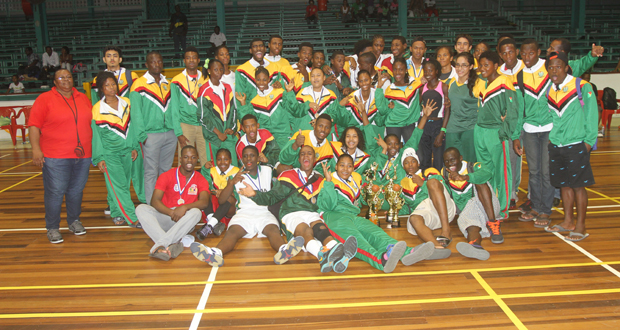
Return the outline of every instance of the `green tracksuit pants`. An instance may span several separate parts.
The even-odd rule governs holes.
[[[111,217],[124,217],[129,224],[135,224],[138,220],[135,211],[135,206],[131,198],[130,185],[132,173],[132,165],[131,152],[106,155],[105,160],[106,166],[106,170],[104,174],[108,193],[107,197],[110,207]]]
[[[474,145],[474,129],[469,130],[455,133],[446,133],[445,138],[445,145],[446,149],[450,147],[454,147],[458,149],[460,153],[464,160],[472,164],[477,163],[476,151]]]
[[[396,244],[398,241],[390,236],[378,226],[366,219],[345,213],[337,212],[324,212],[323,218],[333,237],[341,243],[345,241],[347,237],[352,236],[356,237],[358,243],[358,247],[356,257],[368,263],[377,269],[383,270],[381,259],[389,244]],[[409,246],[404,255],[408,255],[412,250]]]
[[[491,177],[490,182],[500,203],[500,217],[504,219],[508,219],[510,202],[512,182],[512,173],[509,152],[509,145],[508,141],[500,141],[498,133],[499,129],[487,129],[476,125],[474,131],[474,141],[476,154],[478,161],[483,164],[485,169],[491,172]]]
[[[146,203],[145,193],[144,188],[144,173],[143,156],[141,148],[138,148],[138,155],[135,161],[132,162],[131,167],[131,178],[134,190],[137,196],[139,201],[144,204]]]

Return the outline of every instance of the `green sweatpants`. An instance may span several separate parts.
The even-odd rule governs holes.
[[[141,203],[146,204],[146,201],[144,187],[144,173],[143,156],[141,148],[138,148],[138,155],[135,161],[132,162],[131,167],[131,178],[134,190],[138,198]]]
[[[121,217],[125,218],[128,224],[135,224],[138,220],[135,211],[135,206],[132,200],[130,190],[130,186],[132,171],[132,165],[131,152],[114,154],[105,156],[106,169],[105,173],[106,184],[108,193],[107,197],[110,207],[111,217]]]
[[[445,138],[445,145],[446,149],[452,147],[457,148],[464,160],[473,164],[477,162],[476,151],[474,145],[474,129],[469,130],[455,133],[446,133]]]
[[[340,212],[325,212],[322,216],[333,237],[340,242],[344,242],[347,237],[352,236],[356,237],[358,243],[358,247],[356,257],[368,263],[377,269],[383,270],[381,259],[389,244],[396,244],[398,241],[387,234],[382,229],[366,219],[349,214]],[[404,255],[411,253],[411,248],[408,247]]]
[[[490,171],[491,175],[490,182],[500,203],[500,217],[507,219],[509,214],[510,198],[510,192],[512,185],[512,174],[509,153],[508,141],[500,141],[498,133],[499,129],[487,129],[476,125],[474,131],[474,141],[476,154],[479,162],[484,165],[484,169]]]

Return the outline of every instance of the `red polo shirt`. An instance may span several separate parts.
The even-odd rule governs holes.
[[[198,199],[199,193],[203,191],[210,191],[208,181],[198,171],[194,171],[194,175],[189,182],[186,182],[187,179],[180,172],[179,174],[180,188],[177,187],[176,174],[179,169],[180,168],[176,167],[160,175],[156,183],[155,189],[163,191],[162,203],[168,208],[179,207],[178,199],[183,199],[183,203],[180,205],[195,203]],[[181,196],[180,194],[180,190],[182,189],[185,188]]]
[[[51,91],[46,92],[37,97],[32,107],[30,116],[27,124],[41,129],[40,146],[44,156],[48,158],[78,158],[75,153],[74,150],[78,144],[78,135],[85,154],[84,157],[88,158],[92,156],[92,147],[91,143],[92,137],[91,123],[92,119],[92,104],[85,94],[79,92],[73,87],[73,97],[68,99],[63,96],[53,87]],[[77,126],[75,118],[76,106],[77,108]]]

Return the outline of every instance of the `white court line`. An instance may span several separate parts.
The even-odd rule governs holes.
[[[3,156],[0,156],[0,159],[11,155],[12,154],[7,154]]]
[[[44,228],[24,228],[20,229],[0,229],[0,232],[7,232],[26,231],[45,231],[48,229]],[[98,227],[86,227],[84,228],[89,230],[94,229],[112,229],[110,228],[119,229],[129,229],[129,228],[133,229],[133,227],[125,226],[100,226]],[[62,230],[69,230],[68,227],[63,227],[59,229]]]
[[[198,305],[196,309],[199,310],[204,310],[214,282],[219,267],[212,267],[208,280]],[[191,330],[196,330],[200,323],[203,313],[195,313],[192,321],[189,328]]]
[[[604,261],[602,261],[581,247],[574,242],[566,240],[562,234],[555,232],[553,234],[567,243],[585,255],[592,260],[598,263],[602,263]],[[616,276],[620,278],[620,272],[608,265],[604,264],[605,265],[600,265],[602,266]]]
[[[9,175],[26,174],[36,174],[43,173],[40,171],[35,171],[33,172],[12,172],[0,173],[0,175]],[[89,170],[89,172],[101,172],[98,170]],[[0,158],[2,158],[1,156]]]

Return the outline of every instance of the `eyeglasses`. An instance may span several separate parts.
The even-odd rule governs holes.
[[[60,81],[68,80],[72,80],[73,79],[72,76],[64,76],[63,77],[59,77],[55,78],[58,79]]]

